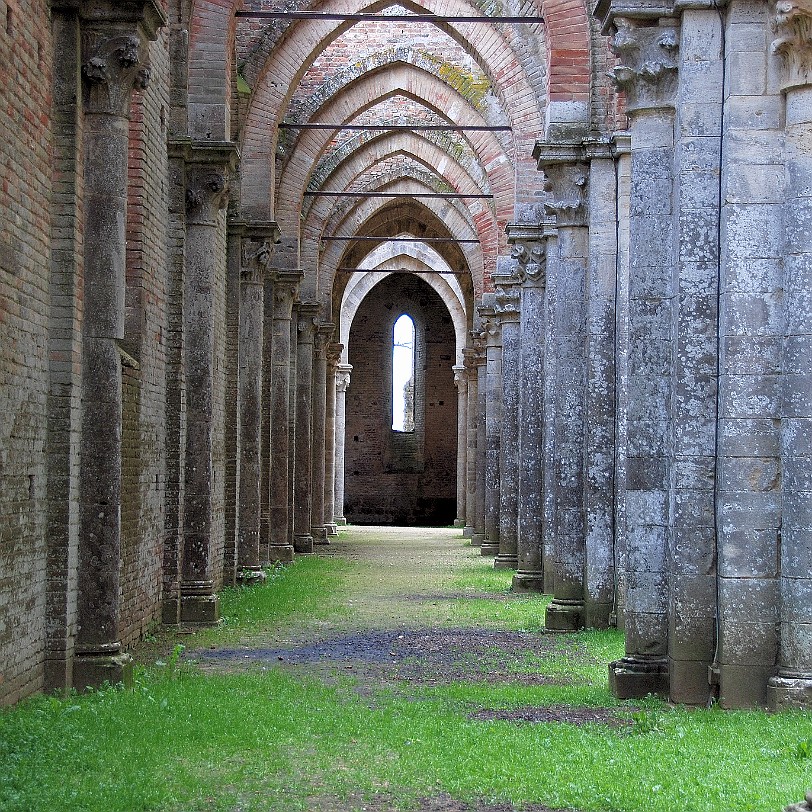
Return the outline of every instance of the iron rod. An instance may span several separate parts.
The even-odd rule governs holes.
[[[421,193],[393,192],[350,192],[328,191],[305,191],[304,196],[345,197],[374,198],[431,198],[454,199],[494,199],[492,194],[436,193]]]
[[[416,14],[395,14],[391,15],[354,13],[347,14],[300,11],[245,11],[235,11],[235,17],[240,18],[269,19],[317,20],[326,21],[351,22],[365,21],[406,23],[419,22],[450,23],[500,23],[523,24],[544,24],[544,18],[539,16],[524,16],[452,15]]]
[[[280,122],[278,126],[282,129],[320,130],[382,131],[467,131],[490,132],[508,132],[513,129],[509,126],[501,125],[497,126],[483,125],[463,125],[445,124],[441,125],[407,124],[394,124],[390,125],[378,124],[367,125],[317,122],[307,123]]]
[[[458,243],[479,244],[481,240],[475,239],[460,239],[439,237],[407,238],[398,238],[386,236],[324,236],[319,239],[322,241],[372,241],[395,242],[407,242],[448,243]]]
[[[407,269],[398,269],[362,268],[340,267],[336,269],[338,272],[353,273],[372,273],[376,272],[387,273],[432,273],[454,275],[463,275],[469,272],[467,271],[443,270],[438,270],[434,269],[422,271],[414,271]]]

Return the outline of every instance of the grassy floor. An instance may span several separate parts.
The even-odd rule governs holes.
[[[261,665],[242,673],[205,673],[176,653],[139,669],[134,691],[114,688],[65,700],[40,696],[0,715],[0,810],[224,810],[389,809],[416,806],[419,798],[446,792],[461,800],[488,799],[538,803],[593,812],[647,811],[714,812],[730,809],[769,812],[801,798],[812,781],[812,761],[805,746],[812,736],[812,714],[705,711],[669,707],[651,698],[633,707],[613,699],[606,689],[606,662],[622,653],[622,634],[593,631],[559,637],[547,656],[529,654],[517,670],[566,678],[565,684],[528,686],[516,681],[390,686],[359,694],[346,674],[326,684]],[[255,643],[352,623],[356,604],[367,600],[354,590],[378,570],[367,561],[310,558],[278,573],[262,587],[227,591],[223,597],[224,627],[190,637],[161,640],[170,647],[182,640],[188,648]],[[495,573],[486,562],[461,549],[453,568],[427,591],[416,620],[428,614],[439,624],[481,623],[485,615],[492,627],[536,630],[544,599],[493,600],[508,589],[509,574]],[[558,705],[612,709],[629,723],[619,726],[477,721],[469,717],[477,710]],[[357,799],[327,807],[318,798]],[[472,597],[442,597],[470,591]]]

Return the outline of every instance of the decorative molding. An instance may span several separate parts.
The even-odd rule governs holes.
[[[514,321],[518,321],[521,308],[521,297],[520,280],[517,273],[493,275],[493,280],[496,288],[495,299],[495,314],[501,323]]]
[[[812,84],[812,0],[779,0],[775,6],[773,21],[773,29],[779,36],[771,43],[771,49],[783,62],[782,90],[787,90],[796,87]]]
[[[110,114],[129,118],[132,90],[145,90],[150,80],[150,69],[141,58],[141,38],[135,33],[110,35],[106,32],[91,29],[82,31],[82,54],[83,60],[81,68],[85,90],[83,97],[85,111],[90,114]]]
[[[576,163],[546,163],[542,166],[545,176],[544,190],[550,194],[550,199],[544,203],[546,214],[556,216],[557,226],[585,226],[587,219],[587,192],[589,176],[589,167],[587,163],[578,162]]]
[[[228,206],[230,173],[227,167],[210,164],[193,164],[187,167],[186,184],[186,201],[187,223],[201,224],[215,224],[220,211]]]
[[[514,243],[511,249],[511,257],[516,261],[518,266],[517,275],[521,284],[528,287],[544,286],[546,282],[546,245],[543,241],[533,240],[527,240]]]
[[[677,20],[659,20],[652,24],[648,21],[643,22],[625,17],[616,17],[613,22],[616,30],[609,45],[620,61],[610,74],[619,88],[627,95],[627,109],[630,113],[645,109],[674,108],[677,86],[679,35]]]

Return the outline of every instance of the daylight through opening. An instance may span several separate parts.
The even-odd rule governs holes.
[[[393,327],[392,356],[392,430],[400,432],[414,432],[414,363],[415,333],[414,322],[407,314],[399,316]]]

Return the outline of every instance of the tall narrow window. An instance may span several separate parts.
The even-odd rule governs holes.
[[[415,330],[414,321],[406,314],[400,316],[394,324],[392,350],[392,430],[400,432],[414,432]]]

